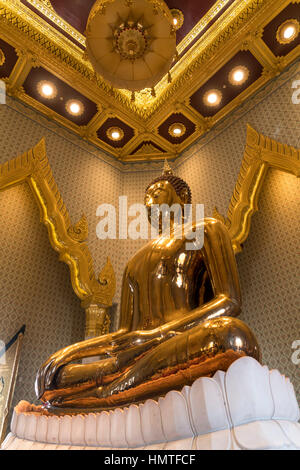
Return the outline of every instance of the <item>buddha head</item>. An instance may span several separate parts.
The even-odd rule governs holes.
[[[170,208],[178,206],[177,207],[181,209],[181,217],[184,218],[184,205],[191,204],[192,198],[191,190],[186,182],[173,174],[172,170],[167,162],[165,162],[163,173],[148,185],[146,189],[145,198],[144,202],[148,212],[148,219],[150,223],[155,226],[161,225],[162,212],[160,206],[165,205]],[[178,215],[175,210],[174,216],[175,220]]]

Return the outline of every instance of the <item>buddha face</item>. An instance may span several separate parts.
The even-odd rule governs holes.
[[[145,196],[145,205],[147,209],[148,213],[148,219],[151,225],[157,226],[161,224],[161,214],[158,207],[164,204],[171,207],[175,204],[179,204],[183,208],[185,202],[185,198],[178,195],[175,190],[173,186],[170,182],[166,180],[162,180],[151,185],[148,189]]]

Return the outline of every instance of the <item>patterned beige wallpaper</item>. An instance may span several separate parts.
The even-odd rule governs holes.
[[[22,324],[26,323],[27,327],[15,397],[15,402],[23,398],[30,401],[35,399],[33,384],[37,369],[50,354],[63,347],[83,339],[84,335],[84,311],[72,290],[68,267],[58,261],[58,255],[50,246],[46,229],[39,221],[39,212],[28,186],[24,184],[0,193],[0,255],[1,259],[0,284],[1,299],[0,304],[0,340],[7,342]],[[96,208],[103,202],[116,204],[122,183],[119,167],[111,164],[112,159],[103,154],[99,156],[92,153],[89,147],[75,137],[19,103],[8,98],[6,106],[0,106],[0,132],[1,146],[0,163],[10,159],[32,147],[44,136],[46,140],[48,157],[63,198],[71,216],[72,222],[76,222],[84,212],[89,222],[89,235],[88,244],[94,260],[96,272],[100,271],[109,254],[119,276],[118,266],[119,260],[116,241],[102,242],[96,236]]]
[[[300,385],[299,366],[292,363],[292,343],[300,338],[299,289],[299,211],[300,207],[299,190],[299,178],[272,169],[266,179],[259,202],[259,212],[254,216],[250,235],[244,247],[244,251],[238,255],[238,263],[243,299],[243,308],[241,317],[253,330],[257,336],[263,352],[263,362],[289,376],[293,382],[300,400]],[[260,132],[281,142],[300,148],[300,106],[292,103],[293,83],[300,78],[299,67],[295,66],[290,75],[283,76],[272,83],[268,96],[262,99],[259,95],[242,109],[226,120],[205,139],[192,147],[181,156],[177,169],[178,175],[187,180],[191,186],[194,203],[204,203],[206,215],[212,215],[215,205],[222,215],[226,215],[232,193],[238,174],[245,144],[247,122]]]
[[[243,299],[243,308],[241,317],[255,332],[261,345],[264,363],[273,368],[277,368],[292,379],[300,400],[300,388],[299,367],[292,363],[292,343],[300,337],[298,254],[299,250],[299,211],[300,199],[296,195],[299,188],[299,180],[292,176],[272,169],[268,175],[260,198],[259,211],[254,217],[251,232],[243,251],[238,257],[238,263]],[[299,115],[300,105],[292,104],[293,83],[300,78],[300,67],[298,63],[243,106],[185,152],[173,166],[177,174],[188,182],[192,190],[194,203],[201,203],[205,205],[205,215],[212,216],[215,205],[224,216],[226,214],[242,161],[246,138],[246,127],[248,122],[260,132],[282,142],[300,148],[300,126]],[[142,201],[145,187],[157,173],[152,170],[147,173],[132,172],[123,178],[125,193],[129,195],[130,200]],[[137,250],[142,242],[129,242],[122,253],[122,258],[127,259]]]
[[[83,337],[83,310],[72,291],[67,267],[58,261],[56,253],[50,248],[45,228],[39,224],[38,212],[28,188],[23,185],[0,194],[0,226],[1,286],[0,339],[7,340],[23,322],[28,324],[15,400],[22,398],[34,401],[33,382],[36,369],[50,353]],[[16,101],[8,98],[7,106],[0,106],[1,163],[34,146],[41,137],[45,135],[49,160],[58,185],[73,222],[77,221],[84,211],[88,219],[90,230],[88,244],[94,260],[96,271],[100,270],[109,254],[117,275],[117,290],[113,329],[117,328],[122,273],[127,261],[145,241],[99,241],[96,236],[96,208],[103,202],[117,205],[118,195],[127,195],[129,204],[143,201],[145,186],[161,172],[161,163],[123,165]],[[299,367],[291,363],[292,342],[300,337],[299,302],[297,298],[296,263],[298,223],[296,215],[299,210],[295,196],[297,179],[274,170],[270,172],[261,196],[259,213],[254,217],[250,236],[238,260],[243,296],[243,312],[241,318],[253,328],[261,343],[264,362],[290,376],[300,394]],[[174,166],[177,174],[185,179],[191,186],[195,203],[205,203],[206,215],[212,215],[214,205],[225,215],[237,177],[244,150],[247,123],[269,136],[296,146],[300,146],[299,106],[291,104],[292,82],[300,77],[297,64],[243,106],[185,152]]]
[[[0,259],[1,266],[0,277],[1,304],[0,315],[0,338],[6,342],[15,334],[22,325],[26,323],[26,330],[22,350],[18,380],[16,387],[14,403],[24,398],[32,400],[35,398],[33,386],[36,372],[42,361],[58,348],[83,338],[84,316],[79,301],[74,295],[69,279],[67,266],[58,262],[57,255],[50,246],[46,229],[39,221],[39,212],[27,185],[23,184],[0,193],[0,224],[1,228]]]

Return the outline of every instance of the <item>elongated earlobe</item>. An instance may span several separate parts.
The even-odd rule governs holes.
[[[189,195],[187,190],[185,189],[183,189],[180,193],[180,197],[182,200],[184,204],[187,204],[188,203]]]

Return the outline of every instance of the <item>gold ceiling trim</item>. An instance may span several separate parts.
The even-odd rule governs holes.
[[[247,131],[247,138],[245,151],[240,171],[228,211],[226,219],[215,208],[214,217],[224,222],[229,231],[235,253],[241,252],[243,243],[247,240],[250,232],[252,216],[258,211],[258,204],[259,198],[267,173],[270,168],[274,168],[293,175],[300,178],[300,151],[291,146],[282,144],[259,133],[248,124]]]
[[[230,39],[235,38],[235,45],[238,37],[241,36],[241,30],[256,13],[266,5],[273,3],[273,0],[245,0],[245,2],[240,3],[233,12],[231,9],[231,13],[223,16],[210,28],[209,32],[199,39],[196,43],[171,70],[172,76],[172,83],[167,86],[163,90],[163,79],[156,87],[157,98],[152,104],[150,116],[159,108],[178,91],[178,89],[185,85],[194,74],[203,69],[204,64],[214,57],[220,48],[226,45]]]
[[[53,22],[61,29],[66,33],[72,37],[79,43],[85,47],[86,42],[85,37],[74,28],[60,16],[56,13],[52,6],[51,2],[48,0],[28,0],[26,1],[35,8],[48,19]]]
[[[150,89],[146,89],[141,92],[135,94],[135,102],[134,104],[137,108],[137,113],[144,109],[144,116],[148,118],[172,95],[189,79],[196,69],[203,67],[203,63],[215,54],[217,49],[224,43],[237,34],[241,29],[243,25],[265,5],[274,3],[273,0],[245,0],[242,2],[234,2],[230,7],[216,22],[209,30],[209,32],[204,34],[180,60],[171,68],[172,82],[169,83],[167,74],[155,87],[156,97],[154,100]],[[129,101],[131,95],[129,91],[123,90],[122,91]],[[200,28],[197,35],[201,32],[204,28]],[[178,51],[181,49],[177,46]]]
[[[230,7],[230,14],[224,14],[211,29],[209,34],[200,39],[184,57],[173,68],[174,79],[172,84],[167,84],[167,79],[163,79],[157,86],[157,98],[149,100],[149,93],[142,94],[143,98],[141,103],[137,94],[135,103],[131,102],[131,94],[125,90],[111,89],[110,85],[101,79],[99,75],[96,76],[90,64],[83,59],[81,49],[53,28],[35,14],[22,4],[14,0],[0,0],[0,16],[31,39],[54,55],[68,67],[72,67],[84,77],[93,82],[104,91],[121,104],[144,119],[148,119],[170,96],[174,94],[177,90],[199,67],[203,67],[203,62],[213,55],[220,46],[234,36],[249,19],[256,14],[257,9],[265,5],[274,3],[270,0],[247,0],[238,3],[234,10]]]
[[[43,138],[33,149],[15,158],[0,165],[0,192],[21,183],[27,182],[33,193],[40,211],[41,221],[47,227],[51,246],[60,254],[59,259],[67,264],[70,268],[71,280],[73,289],[78,298],[82,300],[86,309],[94,304],[102,308],[111,306],[115,291],[116,285],[114,272],[109,260],[97,279],[94,271],[92,257],[85,241],[88,235],[88,225],[85,216],[76,224],[72,226],[69,214],[55,181],[46,152],[45,141]]]
[[[54,10],[50,1],[48,0],[27,0],[27,2],[36,8],[41,13],[50,20],[52,21],[65,32],[71,36],[84,46],[85,46],[86,42],[85,36],[80,33],[59,15]],[[219,0],[204,16],[185,37],[177,46],[178,53],[181,54],[190,44],[194,40],[231,0]]]
[[[206,32],[201,39],[201,47],[195,60],[182,63],[182,74],[155,99],[151,95],[151,91],[147,90],[137,94],[136,103],[131,102],[131,94],[114,89],[95,74],[90,64],[83,59],[81,49],[70,41],[64,39],[62,35],[31,11],[28,19],[24,12],[27,8],[18,13],[21,3],[14,0],[0,0],[0,11],[1,37],[15,47],[19,58],[9,78],[5,79],[8,93],[24,102],[124,163],[146,160],[160,160],[159,154],[147,155],[130,155],[143,140],[151,140],[149,136],[155,134],[155,143],[167,151],[166,157],[174,159],[188,146],[192,144],[259,89],[279,74],[299,56],[300,51],[299,46],[293,49],[287,56],[277,58],[262,40],[263,28],[289,4],[290,0],[247,0],[239,3],[250,5],[242,11],[240,15],[232,20],[224,31],[220,29],[217,23],[230,16],[234,2],[210,30],[212,34],[219,30],[215,43],[209,43]],[[197,111],[190,106],[188,97],[211,78],[215,71],[223,66],[240,50],[249,50],[263,66],[263,75],[242,93],[211,118],[205,118]],[[98,107],[98,112],[87,126],[78,126],[71,121],[26,95],[22,86],[32,67],[43,67],[96,103],[102,103]],[[181,144],[172,145],[155,131],[167,119],[166,110],[170,110],[171,114],[181,112],[186,115],[196,124],[198,130]],[[106,119],[114,115],[134,128],[135,136],[122,148],[116,149],[97,138],[97,130]],[[144,96],[139,103],[138,95]],[[203,44],[208,46],[202,50]],[[189,52],[184,56],[188,58]]]
[[[180,43],[177,47],[178,53],[181,54],[190,44],[195,39],[199,36],[199,35],[207,26],[219,13],[231,0],[221,0],[214,4],[210,10],[206,13],[204,17],[199,20],[199,21],[194,27]],[[237,1],[233,3],[238,3]]]

